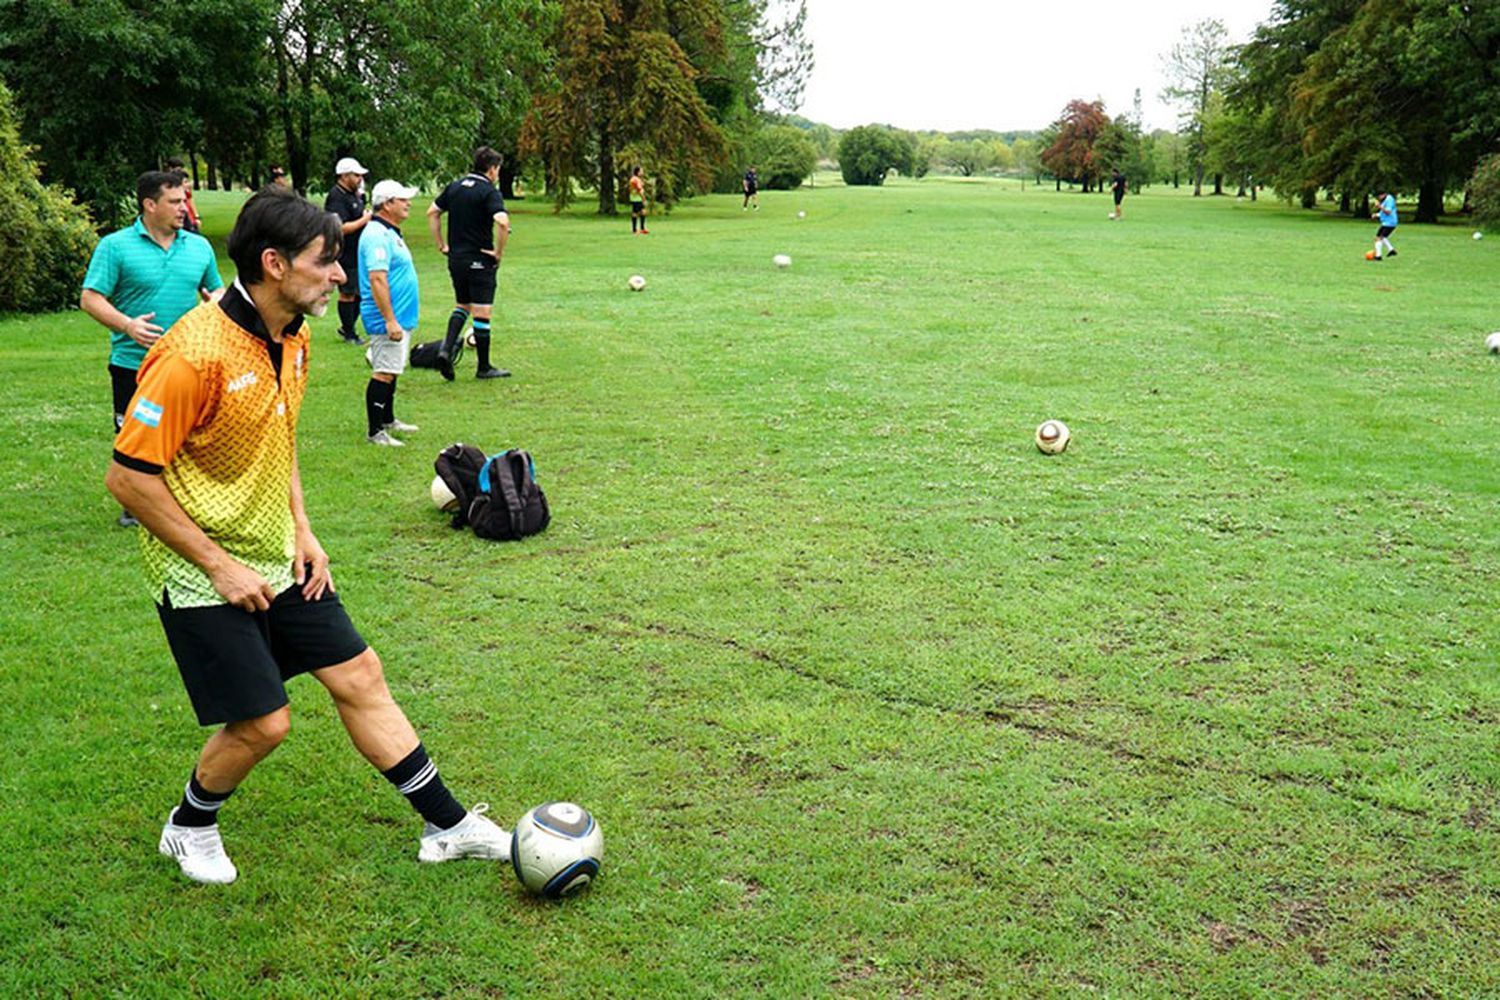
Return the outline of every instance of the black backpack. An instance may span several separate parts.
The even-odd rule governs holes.
[[[443,344],[443,339],[413,344],[409,357],[409,364],[415,368],[438,369],[438,355]],[[460,362],[465,346],[465,337],[459,337],[454,349],[454,354],[452,361],[455,366]]]
[[[478,477],[488,458],[479,448],[459,442],[452,445],[440,452],[434,463],[435,471],[456,499],[457,505],[450,525],[457,530],[468,523],[468,511],[479,491]]]
[[[539,533],[546,528],[550,520],[550,513],[544,493],[536,483],[533,460],[525,450],[512,449],[487,459],[478,473],[476,494],[467,510],[468,522],[479,537],[496,540],[512,540]]]

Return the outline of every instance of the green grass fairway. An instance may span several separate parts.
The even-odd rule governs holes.
[[[308,507],[344,598],[452,788],[508,821],[537,802],[570,798],[595,810],[606,832],[605,878],[560,907],[526,898],[506,867],[415,863],[420,821],[351,747],[317,682],[293,682],[293,733],[222,812],[237,885],[192,887],[154,847],[202,741],[138,572],[136,546],[101,483],[110,455],[105,333],[79,312],[0,322],[5,418],[0,427],[0,711],[6,754],[0,773],[0,996],[55,997],[1230,997],[1500,997],[1500,673],[1496,661],[1500,441],[1495,422],[1498,240],[1472,241],[1465,226],[1401,226],[1394,261],[1363,261],[1375,226],[1281,206],[1156,189],[1126,201],[1127,220],[1109,223],[1107,197],[934,178],[882,188],[764,192],[756,214],[728,195],[695,200],[633,238],[627,223],[520,202],[502,275],[494,360],[517,374],[495,383],[416,370],[401,378],[397,413],[422,427],[399,452],[363,441],[364,359],[318,321],[300,443]],[[450,530],[427,498],[434,454],[452,441],[532,450],[555,517],[544,536],[496,545]],[[424,281],[421,341],[440,335],[452,294],[420,214],[407,225]],[[1050,416],[1074,431],[1066,455],[1039,455],[1032,430]],[[220,251],[240,196],[199,196]]]

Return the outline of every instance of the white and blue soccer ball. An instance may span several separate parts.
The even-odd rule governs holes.
[[[631,290],[638,292],[643,290],[646,286],[646,280],[643,275],[635,274],[628,279],[628,285]]]
[[[570,802],[550,802],[535,807],[522,816],[514,829],[511,844],[511,863],[517,877],[527,890],[549,899],[560,899],[584,889],[599,877],[603,856],[602,829],[587,809]]]
[[[785,269],[791,267],[792,259],[788,254],[776,254],[773,258],[773,262],[776,267],[781,269]]]
[[[1070,440],[1070,433],[1067,427],[1063,422],[1056,420],[1047,420],[1038,426],[1035,435],[1035,443],[1038,449],[1046,454],[1053,455],[1063,452],[1066,448]]]

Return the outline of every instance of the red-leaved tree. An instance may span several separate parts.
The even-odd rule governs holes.
[[[1082,183],[1084,192],[1089,192],[1098,173],[1095,161],[1095,145],[1110,123],[1102,101],[1086,102],[1078,98],[1069,102],[1053,126],[1056,137],[1052,144],[1041,153],[1040,159],[1044,166],[1058,178]]]

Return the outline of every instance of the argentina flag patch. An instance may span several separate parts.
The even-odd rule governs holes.
[[[157,428],[163,413],[163,407],[141,396],[137,401],[136,405],[131,413],[131,417],[149,427]]]

